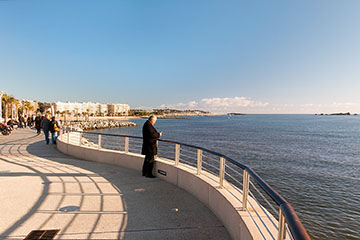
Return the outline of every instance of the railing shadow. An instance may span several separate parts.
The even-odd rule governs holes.
[[[90,183],[94,185],[98,192],[99,193],[94,193],[90,196],[100,196],[99,206],[94,206],[95,209],[99,209],[99,211],[93,211],[92,214],[96,214],[97,216],[95,221],[89,232],[82,232],[87,235],[87,238],[91,238],[95,230],[99,223],[101,216],[108,213],[103,211],[104,209],[104,193],[99,186],[98,180],[94,180],[94,178],[102,177],[106,179],[107,175],[100,173],[98,167],[91,166],[94,164],[88,164],[84,161],[74,159],[62,153],[58,152],[55,146],[44,146],[43,142],[36,142],[29,145],[26,150],[29,154],[49,160],[57,164],[57,166],[49,166],[53,169],[52,172],[57,172],[59,180],[63,186],[63,190],[61,199],[58,203],[56,209],[60,209],[67,195],[71,197],[74,193],[66,191],[67,180],[63,177],[73,177],[73,182],[78,185],[80,197],[79,210],[74,213],[70,221],[63,227],[58,235],[60,236],[63,234],[69,235],[67,231],[83,211],[81,210],[83,206],[85,199],[89,194],[84,190],[84,186],[83,179],[79,180],[79,176],[87,179],[87,183]],[[126,227],[127,209],[122,209],[122,213],[117,213],[123,215],[122,219],[119,223],[117,234],[117,239],[122,239],[121,235]],[[119,196],[120,206],[126,206],[125,201],[119,188],[114,186],[114,189],[118,192],[115,195]],[[44,227],[48,221],[50,221],[58,212],[53,212],[44,222],[40,227]],[[90,172],[93,174],[85,173],[87,174],[81,173],[86,169],[86,172]],[[60,167],[58,164],[64,165]],[[49,167],[45,170],[49,171]]]
[[[76,159],[58,151],[55,145],[46,145],[43,140],[24,136],[24,138],[13,142],[18,144],[11,147],[3,148],[3,152],[8,152],[7,157],[0,157],[0,161],[4,161],[29,169],[29,172],[0,172],[0,177],[38,176],[45,183],[42,187],[40,196],[27,212],[22,216],[10,227],[0,231],[0,239],[11,237],[21,237],[16,230],[25,226],[28,220],[36,214],[48,214],[48,216],[40,218],[37,229],[47,228],[49,222],[53,222],[57,214],[72,214],[71,219],[63,225],[58,235],[61,238],[96,238],[103,235],[108,234],[119,239],[123,239],[130,234],[130,238],[141,239],[152,234],[154,239],[164,234],[174,239],[181,238],[181,231],[188,235],[190,231],[197,236],[208,236],[213,233],[219,239],[231,239],[224,227],[212,213],[201,203],[192,196],[184,191],[158,179],[149,179],[142,177],[140,172],[115,166]],[[66,196],[72,197],[76,194],[79,200],[77,205],[80,209],[72,213],[60,213],[60,208],[64,207]],[[81,229],[74,229],[70,226],[87,214],[95,217],[85,231]],[[109,230],[98,228],[107,214],[115,217],[116,227]],[[84,200],[88,197],[98,197],[98,202],[93,206],[96,211],[82,210],[85,205]],[[116,204],[122,207],[122,211],[109,211],[109,206],[106,206],[107,197],[117,197]],[[51,209],[44,209],[45,204],[49,197],[56,195],[56,201],[51,205]],[[87,194],[85,184],[91,185],[97,190]],[[67,190],[67,184],[77,185],[77,192]],[[107,192],[109,186],[120,197],[110,196]],[[53,184],[59,184],[58,191],[54,193],[52,189]],[[176,208],[184,211],[171,211]],[[194,210],[201,213],[196,216]],[[36,229],[28,229],[29,232]],[[128,218],[129,213],[132,217]]]
[[[77,169],[83,169],[81,162],[72,161],[72,165],[68,165],[71,158],[61,153],[53,146],[47,146],[41,141],[35,142],[28,145],[23,141],[31,139],[34,137],[29,137],[10,142],[17,142],[18,146],[14,145],[6,150],[2,148],[2,153],[8,157],[0,157],[1,161],[29,169],[29,172],[6,172],[0,173],[0,177],[18,177],[25,176],[40,177],[43,182],[42,190],[40,196],[25,214],[18,219],[13,225],[0,232],[0,239],[7,239],[17,229],[23,225],[35,214],[39,213],[41,208],[49,196],[54,195],[50,190],[51,178],[57,178],[63,186],[62,196],[57,206],[50,212],[50,216],[40,223],[38,229],[42,228],[56,215],[61,213],[59,210],[66,196],[72,196],[72,193],[66,191],[66,180],[63,178],[73,178],[78,184],[81,190],[80,194],[81,200],[79,206],[80,210],[86,194],[78,178],[88,178],[90,182],[96,185],[101,199],[99,203],[99,212],[91,212],[98,215],[97,219],[91,231],[85,233],[89,239],[99,223],[100,216],[107,213],[102,211],[104,203],[104,192],[98,187],[97,182],[92,179],[93,177],[97,178],[102,175],[97,173],[95,168],[87,169],[91,174],[87,173],[85,174]],[[60,230],[65,233],[79,214],[79,212],[74,212],[72,219]],[[126,219],[119,222],[120,226],[117,232],[117,237],[119,240],[126,226]],[[119,194],[113,194],[118,196],[122,195],[117,187],[113,187]],[[119,200],[122,201],[121,206],[127,206],[121,196]],[[126,209],[122,209],[124,219],[126,216]],[[20,150],[26,146],[26,151]],[[65,164],[65,168],[60,165]],[[35,229],[28,229],[30,231]],[[12,157],[8,156],[15,155]]]

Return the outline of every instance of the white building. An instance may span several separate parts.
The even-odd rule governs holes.
[[[114,106],[114,114],[117,115],[128,115],[130,108],[131,107],[127,104],[113,104]]]
[[[52,104],[55,108],[55,112],[63,113],[67,112],[73,114],[71,115],[80,114],[106,115],[110,114],[109,110],[111,110],[111,115],[128,115],[129,109],[130,111],[130,106],[127,104],[105,104],[89,102],[61,102],[59,101]]]
[[[108,107],[107,104],[99,104],[98,107],[98,113],[100,113],[102,115],[107,115],[108,111]]]

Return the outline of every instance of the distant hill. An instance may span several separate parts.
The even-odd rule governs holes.
[[[347,113],[338,113],[324,114],[325,113],[318,114],[314,114],[317,115],[333,115],[338,116],[351,115],[351,113],[349,112],[345,112]],[[353,114],[356,115],[358,114]]]
[[[231,116],[234,115],[246,115],[248,114],[240,113],[228,113],[227,115]]]

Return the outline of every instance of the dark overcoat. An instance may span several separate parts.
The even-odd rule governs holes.
[[[41,127],[41,119],[38,115],[35,119],[35,125],[36,129],[40,129]]]
[[[149,120],[147,120],[144,124],[142,130],[143,139],[142,152],[143,155],[153,155],[151,156],[157,155],[157,141],[160,137],[160,135],[156,130]]]
[[[41,125],[40,123],[41,128],[45,131],[49,131],[50,120],[46,118],[45,118],[41,120]]]

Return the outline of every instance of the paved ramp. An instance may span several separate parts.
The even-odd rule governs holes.
[[[33,230],[61,229],[55,239],[218,239],[230,239],[226,230],[210,210],[190,194],[164,181],[142,177],[140,172],[109,165],[80,160],[60,153],[54,145],[46,145],[42,134],[37,136],[35,130],[25,129],[18,129],[9,136],[0,136],[0,239],[22,239]]]

